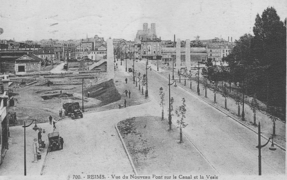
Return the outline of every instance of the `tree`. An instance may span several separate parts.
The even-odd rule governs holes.
[[[227,102],[228,92],[228,88],[225,83],[224,86],[222,88],[222,93],[221,93],[222,95],[225,99],[225,109],[227,109]]]
[[[160,94],[159,92],[160,98],[160,105],[162,108],[162,120],[164,120],[164,99],[165,93],[163,91],[162,86],[160,89]]]
[[[253,117],[254,120],[253,125],[257,126],[255,125],[257,125],[256,120],[256,112],[259,108],[259,106],[258,102],[256,98],[256,93],[255,93],[252,99],[251,104],[251,109],[253,110],[254,118]]]
[[[173,107],[174,99],[172,96],[170,99],[170,104],[169,102],[170,106],[170,109],[168,109],[168,113],[170,113],[169,120],[169,130],[171,130],[171,126],[172,122],[171,123],[172,119],[173,114],[174,116],[173,111]]]
[[[184,120],[186,118],[185,113],[186,115],[186,109],[185,98],[182,98],[182,105],[180,106],[176,109],[176,114],[178,118],[179,116],[179,119],[177,121],[178,127],[180,130],[180,139],[179,143],[182,143],[183,142],[182,137],[182,128],[185,128],[188,124],[185,123]]]
[[[270,100],[269,103],[270,105],[283,107],[283,113],[285,117],[286,91],[285,93],[286,81],[286,28],[280,18],[277,14],[276,10],[272,7],[268,7],[267,9],[263,11],[262,15],[257,14],[255,21],[255,24],[253,28],[254,35],[254,39],[252,43],[252,48],[254,56],[259,62],[259,66],[270,66],[266,72],[270,78],[273,77],[269,82],[268,96]],[[265,96],[260,91],[259,95],[257,92],[258,97],[261,98],[267,97]],[[266,87],[266,79],[264,82],[263,76],[261,79],[264,84],[265,89]]]

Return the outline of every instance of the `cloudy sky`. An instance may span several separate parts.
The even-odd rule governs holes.
[[[252,28],[255,21],[256,14],[262,14],[263,10],[271,6],[275,8],[282,21],[287,17],[287,0],[22,0],[8,1],[1,1],[0,10],[0,28],[4,28],[4,33],[0,35],[0,39],[14,39],[18,41],[27,40],[38,40],[51,38],[64,40],[85,38],[87,35],[91,37],[97,34],[102,37],[122,38],[130,40],[134,40],[137,30],[142,29],[142,23],[156,23],[156,27],[157,35],[164,39],[173,39],[174,34],[181,39],[193,39],[198,35],[203,39],[218,37],[227,38],[229,35],[236,39],[245,33],[252,33]]]

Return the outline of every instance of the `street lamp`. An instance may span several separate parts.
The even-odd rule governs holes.
[[[276,147],[274,147],[273,136],[270,137],[267,142],[263,145],[261,145],[261,130],[260,123],[259,121],[258,128],[258,146],[255,147],[258,148],[258,161],[259,173],[259,177],[262,173],[261,157],[261,148],[265,147],[269,142],[271,139],[272,141],[272,143],[270,148],[269,149],[273,151],[277,150],[276,149]]]
[[[203,67],[199,67],[199,64],[206,64],[203,62],[198,61],[198,65],[197,69],[196,67],[189,69],[192,70],[198,70],[197,75],[198,75],[198,79],[197,90],[198,95],[200,95],[199,81],[200,71],[199,73],[200,68],[204,68]]]
[[[35,127],[34,125],[33,130],[37,131],[35,130],[39,129],[37,126],[36,121],[35,119],[33,120],[32,121],[29,125],[26,125],[26,121],[24,121],[24,125],[22,126],[24,129],[24,175],[25,177],[27,173],[26,164],[26,128],[33,124],[34,121],[35,123]]]
[[[151,68],[152,67],[148,66],[148,60],[147,58],[146,65],[146,85],[145,98],[149,97],[148,96],[148,72],[147,74],[148,70],[148,68],[151,72]]]

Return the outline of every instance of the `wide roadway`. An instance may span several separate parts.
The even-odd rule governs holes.
[[[185,90],[178,86],[177,87],[171,86],[171,95],[174,99],[174,109],[182,104],[182,98],[185,98],[187,110],[185,122],[189,125],[184,129],[184,133],[196,147],[209,164],[220,174],[229,175],[233,174],[244,175],[258,175],[258,150],[256,147],[258,143],[258,135],[243,126],[234,120],[204,102],[193,92]],[[276,151],[270,151],[269,149],[271,142],[266,147],[262,148],[262,174],[285,174],[285,151],[278,148]],[[167,117],[168,99],[168,78],[153,70],[148,70],[148,87],[149,97],[160,103],[159,92],[159,88],[163,87],[165,94],[165,117]],[[146,67],[144,62],[137,61],[139,62],[135,62],[135,69],[142,74],[146,73]],[[177,116],[172,116],[173,124],[176,124]],[[128,67],[132,67],[132,61],[128,60]],[[264,144],[266,140],[262,138],[260,143]],[[160,117],[162,112],[157,112]]]

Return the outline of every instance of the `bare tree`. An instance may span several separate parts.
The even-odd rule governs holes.
[[[179,119],[177,121],[178,127],[180,130],[180,139],[179,143],[182,143],[183,142],[182,137],[182,128],[185,128],[188,124],[185,123],[184,119],[186,118],[185,113],[186,115],[186,109],[185,98],[182,98],[182,105],[177,108],[176,111],[177,117],[179,117]]]

